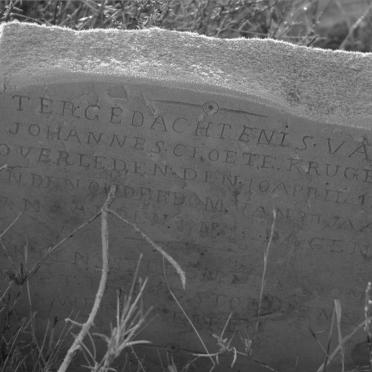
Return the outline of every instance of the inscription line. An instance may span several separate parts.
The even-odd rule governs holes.
[[[220,107],[219,110],[220,111],[232,112],[237,113],[246,114],[257,117],[267,118],[268,116],[263,114],[259,114],[248,111],[242,110],[238,110]],[[196,104],[184,102],[177,101],[163,100],[151,100],[154,102],[161,103],[174,104],[178,104],[195,107],[201,107],[201,105],[200,104]]]

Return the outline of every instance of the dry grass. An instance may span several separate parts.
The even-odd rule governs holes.
[[[0,329],[1,333],[0,346],[0,372],[21,372],[26,371],[45,372],[56,371],[58,366],[58,372],[66,372],[69,368],[78,352],[82,352],[86,361],[86,368],[93,372],[106,372],[115,370],[110,365],[127,349],[132,350],[135,345],[148,343],[148,341],[136,339],[144,327],[150,310],[144,312],[142,300],[147,281],[137,277],[142,256],[139,260],[128,295],[122,299],[118,295],[115,320],[116,326],[112,327],[109,335],[91,332],[105,293],[109,267],[109,233],[108,218],[109,214],[124,223],[129,225],[145,239],[155,251],[162,255],[163,259],[170,263],[179,276],[183,289],[186,285],[186,276],[179,264],[162,248],[150,239],[141,229],[112,210],[110,206],[115,196],[116,187],[111,187],[106,200],[101,209],[97,213],[80,225],[54,245],[48,249],[46,254],[28,270],[28,249],[26,245],[24,259],[19,265],[19,269],[12,260],[2,239],[20,219],[21,213],[4,228],[0,235],[0,241],[11,265],[16,266],[14,271],[8,274],[9,280],[8,285],[0,297]],[[48,322],[43,336],[40,342],[36,335],[34,321],[36,315],[32,308],[32,299],[30,287],[30,277],[35,275],[44,261],[79,231],[94,221],[97,217],[101,217],[101,234],[102,266],[100,280],[93,305],[87,319],[83,324],[67,317],[65,326],[56,339],[55,334],[56,320],[52,326]],[[24,318],[20,323],[18,318],[11,319],[22,290],[26,292],[29,308],[29,316]],[[94,337],[98,337],[106,343],[106,351],[102,358],[98,359],[95,344]],[[80,328],[67,352],[64,350],[67,336],[72,334],[72,327]],[[16,287],[16,296],[12,297],[12,287]],[[91,343],[85,342],[87,338]]]
[[[36,313],[31,313],[29,317],[24,317],[20,320],[16,310],[17,304],[21,297],[21,289],[7,294],[0,303],[0,372],[42,372],[53,371],[59,364],[65,352],[66,340],[70,337],[72,329],[70,325],[66,324],[60,327],[61,323],[57,318],[47,322],[43,331],[43,335],[39,340],[35,335],[35,329]]]
[[[178,275],[184,289],[186,284],[186,278],[182,269],[176,261],[137,226],[122,217],[109,207],[114,197],[115,188],[112,188],[106,201],[98,213],[80,226],[85,227],[99,215],[101,220],[102,266],[100,282],[91,311],[84,324],[68,318],[66,327],[57,334],[57,320],[47,323],[43,337],[38,340],[35,330],[36,313],[33,312],[31,291],[29,283],[30,275],[36,273],[33,267],[40,267],[40,262],[28,269],[28,248],[25,246],[23,262],[19,264],[19,272],[9,276],[9,284],[0,299],[0,330],[1,334],[0,345],[0,372],[18,371],[47,372],[51,371],[66,372],[78,352],[84,355],[86,362],[86,368],[93,372],[102,372],[115,371],[110,365],[124,352],[128,351],[135,353],[132,347],[141,344],[147,344],[147,340],[137,340],[146,323],[149,311],[144,311],[142,301],[147,281],[138,278],[139,260],[128,295],[122,300],[118,297],[114,326],[108,335],[92,331],[95,319],[105,292],[109,258],[108,215],[130,226],[143,237],[146,242],[163,257],[165,281],[170,294],[201,343],[205,353],[191,353],[189,362],[179,370],[172,358],[167,366],[168,370],[173,372],[188,371],[191,365],[201,358],[207,358],[211,361],[210,372],[219,365],[220,356],[231,355],[230,368],[234,367],[238,357],[244,357],[270,371],[278,372],[276,369],[255,358],[253,347],[261,324],[260,311],[269,265],[269,257],[275,229],[276,214],[274,210],[268,242],[263,255],[263,267],[257,313],[257,323],[253,337],[243,340],[245,350],[239,350],[234,344],[234,334],[228,338],[225,334],[233,314],[229,315],[219,333],[212,334],[216,341],[216,348],[210,352],[193,322],[172,290],[166,274],[165,262],[169,262]],[[368,346],[371,346],[371,284],[368,283],[365,294],[364,320],[345,336],[342,335],[342,309],[340,301],[335,298],[328,338],[325,347],[317,340],[325,359],[316,372],[326,372],[327,368],[337,357],[341,362],[340,372],[345,372],[345,345],[358,332],[364,329]],[[19,321],[13,314],[22,291],[29,304],[29,315]],[[97,357],[95,337],[105,341],[106,351],[101,358]],[[72,326],[80,329],[69,349],[65,352],[67,337],[72,334]],[[50,249],[48,255],[53,252],[69,239],[73,238],[75,230]],[[0,234],[0,240],[15,224],[21,216],[17,217],[9,223]],[[331,347],[334,331],[337,335],[337,344],[331,352]],[[369,362],[371,365],[371,350],[369,350]],[[143,365],[140,370],[145,371]]]
[[[0,372],[44,372],[56,370],[65,371],[78,351],[83,353],[89,370],[97,372],[109,371],[111,363],[125,350],[146,340],[136,340],[146,321],[148,312],[143,310],[141,301],[147,282],[139,279],[137,269],[129,294],[122,300],[118,299],[114,326],[108,335],[92,332],[94,320],[105,291],[108,250],[107,220],[109,214],[132,227],[174,267],[184,287],[186,282],[185,274],[177,262],[135,225],[117,214],[107,203],[101,210],[49,249],[43,259],[27,269],[27,248],[23,263],[11,263],[12,269],[8,274],[8,285],[0,297]],[[275,38],[303,45],[346,50],[372,51],[372,4],[365,8],[357,19],[346,13],[342,0],[166,0],[131,0],[127,1],[109,0],[50,0],[38,1],[16,0],[0,0],[0,22],[16,20],[69,27],[78,30],[97,28],[141,29],[155,26],[173,30],[188,31],[222,38],[245,37]],[[99,217],[102,221],[102,239],[103,265],[101,283],[97,292],[96,302],[87,321],[83,324],[69,319],[62,331],[57,333],[58,318],[46,324],[43,338],[39,341],[35,334],[35,314],[33,310],[29,282],[30,277],[36,274],[41,264],[79,231]],[[365,329],[369,351],[370,368],[372,371],[371,291],[370,284],[366,291],[365,319],[344,337],[341,326],[342,310],[340,301],[335,300],[328,341],[325,346],[319,344],[325,357],[317,372],[324,372],[338,355],[341,361],[340,371],[344,372],[344,345],[360,330]],[[192,360],[180,370],[186,371],[197,358],[209,358],[212,370],[219,362],[221,354],[230,354],[232,367],[239,356],[251,358],[253,338],[245,340],[246,350],[239,351],[233,344],[233,338],[224,336],[232,315],[227,318],[224,327],[215,336],[217,351],[209,351],[195,326],[168,284],[169,292],[201,342],[206,353],[191,355]],[[18,321],[15,311],[19,298],[26,293],[30,306],[30,316]],[[269,250],[271,245],[270,240],[265,252],[259,302],[261,304],[268,267]],[[331,5],[339,16],[337,21],[326,26],[321,23]],[[107,350],[101,359],[97,357],[94,336],[105,340]],[[73,326],[80,329],[66,355],[66,342]],[[17,216],[0,234],[0,243],[7,257],[7,250],[1,239],[9,231],[21,216]],[[172,358],[166,367],[168,371],[179,372]],[[337,334],[337,344],[331,352],[331,341],[334,330]],[[258,333],[260,322],[260,308],[259,304],[256,331]],[[275,370],[261,363],[268,370]],[[274,222],[271,231],[271,238],[274,230]]]
[[[371,51],[372,44],[371,40],[372,36],[371,26],[372,22],[371,5],[367,8],[366,3],[359,0],[45,0],[41,1],[19,0],[1,0],[0,5],[0,22],[15,20],[63,26],[79,30],[101,27],[101,28],[137,29],[157,26],[168,29],[193,32],[222,38],[247,37],[271,38],[284,40],[299,44],[324,48]],[[351,8],[356,11],[350,13],[350,6],[344,7],[347,2],[356,4]]]
[[[58,372],[66,372],[78,353],[82,353],[86,362],[85,367],[93,372],[106,372],[115,370],[110,366],[124,351],[132,350],[135,345],[148,343],[147,340],[136,339],[145,325],[150,310],[144,312],[142,300],[147,281],[137,277],[142,256],[139,260],[128,295],[122,300],[118,297],[114,327],[108,335],[92,331],[96,317],[105,293],[109,264],[109,232],[108,219],[109,215],[130,226],[143,237],[146,242],[163,257],[164,277],[169,293],[189,323],[204,349],[205,353],[190,353],[190,360],[180,371],[186,371],[199,358],[208,358],[211,362],[210,372],[220,364],[219,360],[222,355],[231,355],[231,369],[235,364],[239,356],[248,358],[270,371],[276,370],[252,357],[252,339],[242,340],[246,348],[240,351],[234,344],[234,334],[228,338],[225,335],[233,313],[228,316],[221,331],[212,335],[216,341],[216,350],[210,352],[193,322],[172,290],[166,274],[165,262],[169,263],[178,274],[183,288],[186,289],[186,276],[179,264],[136,225],[121,216],[109,207],[115,196],[115,188],[112,187],[105,202],[100,210],[50,248],[40,261],[28,268],[28,248],[25,246],[23,262],[19,265],[20,270],[9,277],[9,283],[0,300],[1,312],[5,314],[3,325],[3,337],[1,341],[3,356],[0,360],[1,372],[16,371],[23,372],[31,369],[36,372],[49,372],[58,368]],[[41,341],[36,337],[35,324],[36,313],[33,312],[30,285],[30,277],[36,274],[38,269],[45,260],[78,232],[97,218],[101,217],[102,266],[99,285],[92,308],[86,321],[82,323],[66,318],[67,325],[56,338],[55,333],[56,323],[47,325]],[[29,305],[29,316],[20,322],[10,319],[19,297],[11,298],[12,285],[17,289],[25,289]],[[275,228],[276,214],[274,210],[268,243],[264,251],[262,277],[260,291],[257,322],[255,338],[259,329],[261,304],[265,287],[269,255]],[[97,337],[104,341],[106,349],[102,357],[98,358],[95,339]],[[0,241],[8,233],[21,217],[20,214],[8,224],[0,234]],[[79,329],[70,347],[65,351],[68,335],[72,334],[72,327]],[[173,361],[166,367],[176,372],[178,370]],[[6,254],[8,249],[2,244]]]

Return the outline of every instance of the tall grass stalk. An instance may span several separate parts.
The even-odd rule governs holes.
[[[94,303],[88,318],[86,322],[81,325],[81,330],[75,338],[64,359],[57,372],[65,372],[71,363],[75,355],[80,348],[84,340],[93,324],[101,304],[102,299],[105,291],[109,268],[109,241],[108,218],[108,209],[114,198],[116,189],[112,187],[104,204],[101,210],[101,233],[102,255],[102,267],[100,280]]]
[[[274,235],[277,216],[277,212],[274,207],[273,212],[273,217],[268,242],[265,248],[263,256],[263,268],[261,278],[260,290],[259,295],[257,313],[257,319],[255,327],[254,335],[252,339],[252,347],[255,340],[259,331],[261,320],[261,313],[263,297],[266,283],[266,279],[268,267],[268,261]]]

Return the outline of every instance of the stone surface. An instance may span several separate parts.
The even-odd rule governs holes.
[[[343,332],[347,333],[362,320],[365,284],[371,279],[372,192],[371,139],[372,100],[371,55],[313,50],[270,40],[219,40],[190,34],[158,30],[132,31],[100,30],[85,32],[15,23],[2,25],[0,50],[0,164],[9,166],[0,173],[1,230],[20,212],[25,212],[4,240],[15,261],[21,260],[27,244],[29,265],[38,261],[47,248],[95,213],[101,207],[110,184],[117,184],[117,195],[112,208],[138,226],[172,255],[187,272],[187,289],[183,292],[176,274],[168,267],[168,279],[174,291],[211,351],[219,350],[213,334],[219,334],[230,312],[232,316],[226,335],[236,334],[233,344],[242,350],[241,337],[254,336],[265,249],[276,209],[275,232],[270,250],[262,306],[262,322],[254,348],[254,357],[281,371],[312,371],[323,361],[323,355],[310,330],[324,343],[327,338],[334,298],[340,299],[343,307]],[[154,305],[154,318],[143,334],[157,345],[177,350],[177,356],[190,359],[190,352],[204,352],[187,321],[171,298],[164,283],[161,258],[133,229],[111,218],[110,279],[99,324],[110,324],[115,308],[115,292],[119,287],[127,291],[140,251],[145,255],[141,275],[150,277],[150,284],[145,296],[145,305]],[[61,318],[79,309],[81,319],[91,306],[98,282],[101,255],[99,225],[97,221],[71,238],[42,266],[31,282],[35,308],[43,319],[56,315]],[[4,254],[0,260],[4,286],[10,266]],[[255,363],[239,358],[241,368],[251,365],[251,371],[266,370]],[[347,359],[353,346],[363,338],[358,334],[347,349]]]

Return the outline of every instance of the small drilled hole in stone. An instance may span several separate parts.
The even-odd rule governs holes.
[[[212,115],[218,112],[219,108],[218,104],[215,102],[207,102],[203,104],[203,111],[208,115]]]

